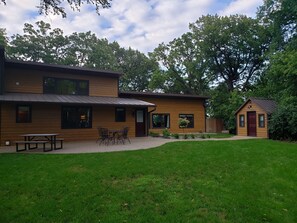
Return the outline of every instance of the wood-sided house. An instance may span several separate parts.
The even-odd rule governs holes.
[[[242,136],[251,136],[265,138],[269,138],[269,127],[268,129],[270,115],[275,111],[277,105],[275,101],[266,99],[250,98],[235,112],[237,121],[237,135]]]
[[[84,140],[94,140],[98,137],[97,126],[113,129],[129,127],[129,137],[147,136],[150,130],[161,130],[167,128],[172,132],[181,132],[177,125],[179,117],[186,117],[191,121],[186,131],[191,132],[205,131],[205,112],[204,103],[207,97],[203,97],[191,95],[139,94],[131,92],[119,93],[119,79],[122,74],[117,72],[98,70],[78,67],[11,60],[4,58],[4,49],[0,47],[0,141],[3,146],[5,141],[12,141],[19,140],[21,134],[36,133],[60,133],[65,141]]]

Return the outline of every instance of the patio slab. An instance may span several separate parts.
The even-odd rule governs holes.
[[[235,136],[231,138],[227,138],[215,139],[214,138],[208,139],[203,139],[199,138],[195,139],[167,139],[159,137],[144,137],[130,138],[131,144],[127,142],[123,145],[122,143],[116,144],[105,145],[96,143],[96,140],[92,141],[85,141],[65,142],[62,150],[56,150],[44,153],[41,149],[36,149],[28,151],[20,152],[18,153],[31,153],[54,154],[67,154],[90,153],[108,152],[121,151],[128,151],[133,150],[148,149],[160,146],[164,144],[169,142],[182,141],[204,141],[209,140],[213,141],[222,140],[230,140],[253,139],[258,139],[260,138],[250,137]],[[4,146],[0,148],[0,153],[16,153],[15,146]]]

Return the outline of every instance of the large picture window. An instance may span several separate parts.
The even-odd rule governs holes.
[[[61,121],[62,121],[61,126],[63,129],[67,129],[86,128],[91,128],[92,126],[92,111],[91,107],[87,107],[69,106],[64,106],[66,107],[62,107],[62,116]]]
[[[19,123],[29,123],[31,122],[32,110],[30,105],[17,105],[16,110],[16,122]]]
[[[190,122],[189,123],[186,128],[194,128],[194,115],[192,114],[181,114],[180,113],[179,118],[186,119]]]
[[[126,109],[124,108],[115,108],[115,121],[118,122],[125,122],[126,120]]]
[[[152,117],[152,127],[155,128],[170,128],[170,115],[168,114],[153,114]]]
[[[72,95],[89,95],[89,82],[86,80],[65,79],[59,78],[49,77],[45,77],[43,83],[43,90],[45,94],[53,94]]]

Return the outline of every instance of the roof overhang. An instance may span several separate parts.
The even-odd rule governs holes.
[[[25,69],[36,70],[47,71],[58,72],[75,74],[86,75],[102,76],[107,77],[114,77],[118,78],[124,74],[117,72],[105,70],[98,70],[98,69],[82,67],[65,65],[49,64],[39,62],[23,61],[11,59],[6,59],[5,61],[5,65],[6,67],[15,68]]]
[[[28,103],[45,103],[68,104],[91,105],[117,106],[142,107],[156,107],[155,104],[140,100],[136,99],[126,98],[111,97],[95,96],[89,96],[67,95],[43,94],[35,94],[13,93],[7,93],[0,96],[0,102],[5,102]]]

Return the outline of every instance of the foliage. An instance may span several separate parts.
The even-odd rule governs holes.
[[[170,138],[171,134],[169,130],[167,128],[163,130],[162,133],[164,138]]]
[[[200,142],[186,141],[169,143],[155,149],[121,152],[85,154],[0,154],[0,198],[2,202],[0,209],[0,222],[6,222],[146,222],[246,222],[295,222],[297,210],[295,197],[297,196],[297,162],[297,145],[292,143],[284,143],[266,140],[242,140],[240,141],[204,141]]]
[[[263,25],[268,28],[273,35],[271,49],[272,47],[272,52],[280,50],[284,48],[292,39],[296,38],[297,32],[297,7],[296,0],[264,0],[263,6],[260,6],[257,15]]]
[[[179,139],[180,135],[176,133],[171,135],[176,139]]]
[[[213,77],[216,83],[225,83],[229,92],[236,90],[246,91],[249,90],[251,85],[259,78],[265,59],[265,53],[268,48],[269,38],[269,34],[264,27],[259,24],[258,20],[239,15],[223,16],[211,15],[201,17],[194,23],[190,24],[190,28],[192,36],[199,45],[203,58],[208,66],[208,71]]]
[[[270,136],[272,139],[281,140],[292,140],[297,141],[297,124],[296,126],[297,120],[297,100],[296,103],[292,104],[280,105],[277,110],[273,113],[271,118],[269,122],[269,130]]]
[[[184,139],[188,139],[189,138],[188,134],[184,134]]]
[[[67,15],[65,11],[65,8],[62,6],[64,2],[68,3],[72,10],[76,10],[79,11],[82,5],[85,4],[89,4],[95,6],[96,10],[96,11],[99,15],[99,10],[101,7],[104,8],[108,8],[112,5],[110,4],[111,0],[62,0],[40,0],[40,5],[36,7],[39,9],[39,13],[42,14],[48,15],[48,14],[52,13],[55,15],[61,15],[64,19]],[[6,4],[6,0],[1,0],[0,2],[4,3],[5,6]]]
[[[151,89],[156,90],[161,90],[167,93],[201,94],[205,94],[208,90],[208,85],[210,81],[207,76],[207,65],[199,51],[199,47],[195,41],[191,33],[185,33],[179,38],[174,39],[174,40],[167,44],[162,43],[155,49],[153,53],[150,53],[150,57],[157,61],[163,69],[158,71],[154,73],[150,86]]]
[[[195,135],[194,134],[190,134],[190,138],[195,139]]]

